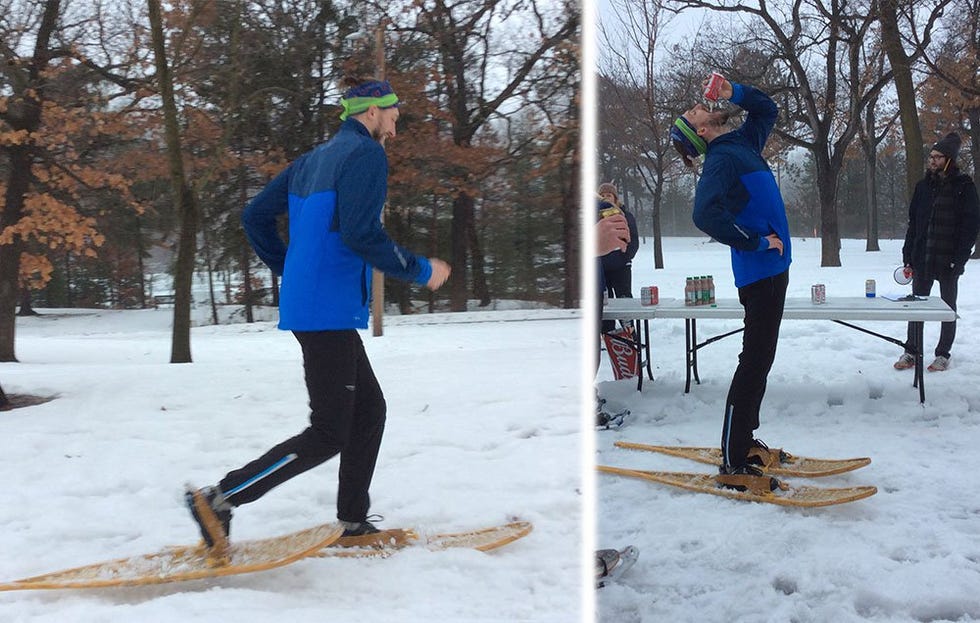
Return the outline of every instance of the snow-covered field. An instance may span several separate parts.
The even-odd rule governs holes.
[[[745,503],[675,490],[646,482],[605,475],[597,476],[598,547],[639,546],[641,558],[620,584],[601,589],[597,597],[599,620],[610,623],[671,621],[807,623],[864,621],[901,622],[972,621],[980,619],[980,394],[980,262],[971,261],[960,283],[958,331],[950,371],[925,374],[926,404],[920,406],[910,371],[898,372],[891,367],[902,349],[890,343],[825,321],[785,321],[762,412],[759,438],[794,453],[822,457],[871,456],[874,462],[862,470],[820,480],[827,485],[875,484],[880,491],[874,497],[845,506],[808,510]],[[684,323],[679,319],[652,322],[655,380],[636,393],[634,383],[613,381],[605,356],[598,376],[600,391],[614,405],[632,409],[632,425],[596,437],[598,462],[647,469],[711,471],[709,467],[679,459],[614,448],[614,440],[691,445],[719,444],[723,404],[741,345],[737,336],[707,346],[699,355],[700,384],[684,395]],[[788,296],[809,296],[811,284],[826,283],[827,296],[863,296],[865,279],[876,279],[878,295],[911,291],[893,283],[891,271],[901,263],[901,241],[882,241],[882,252],[866,253],[863,240],[844,240],[841,268],[820,268],[820,240],[795,240]],[[682,297],[684,276],[713,274],[719,297],[736,297],[726,248],[700,238],[666,239],[664,270],[654,271],[652,244],[643,245],[634,266],[634,286],[659,285],[661,297]],[[704,337],[740,327],[739,321],[701,321],[698,335]],[[940,326],[934,323],[925,326],[926,362],[931,361]],[[879,322],[867,327],[904,340],[905,325]]]
[[[450,532],[521,519],[535,523],[530,536],[496,552],[406,550],[386,560],[308,559],[278,570],[212,580],[134,588],[0,593],[0,621],[66,623],[232,621],[237,623],[304,622],[536,621],[562,623],[581,619],[582,433],[579,411],[581,335],[577,311],[512,311],[387,318],[383,338],[363,333],[365,345],[386,394],[389,419],[372,490],[373,511],[386,517],[380,525]],[[183,483],[209,484],[307,425],[308,410],[299,345],[289,333],[278,331],[271,322],[198,327],[192,330],[193,364],[169,365],[171,310],[152,311],[43,310],[40,317],[18,319],[17,352],[20,363],[0,364],[0,381],[6,393],[56,396],[50,403],[0,413],[0,582],[195,541],[199,537],[182,501]],[[336,459],[296,478],[236,512],[232,532],[237,539],[261,538],[304,528],[335,518]]]
[[[363,337],[387,397],[390,417],[371,496],[384,525],[454,531],[524,518],[536,524],[532,535],[496,552],[408,550],[386,560],[309,559],[278,570],[229,578],[140,588],[0,593],[0,622],[214,621],[475,621],[589,621],[593,609],[583,585],[582,550],[594,544],[580,532],[592,512],[589,491],[595,481],[599,548],[637,544],[641,558],[620,584],[601,589],[594,608],[602,622],[785,621],[969,621],[980,619],[980,489],[978,412],[980,264],[972,261],[960,283],[960,321],[951,370],[926,377],[927,403],[921,407],[910,373],[893,371],[897,346],[828,322],[786,321],[763,408],[761,438],[801,455],[873,457],[870,467],[822,481],[827,485],[875,484],[880,493],[856,504],[808,511],[741,503],[605,475],[594,478],[580,463],[591,432],[579,416],[581,323],[574,312],[521,310],[386,318],[384,338]],[[169,365],[170,311],[45,310],[44,317],[18,319],[17,364],[0,364],[0,382],[8,393],[56,396],[46,404],[0,413],[3,488],[0,492],[0,581],[153,550],[198,538],[181,500],[182,483],[208,484],[306,425],[307,409],[298,344],[270,322],[200,327],[193,329],[194,364]],[[615,449],[615,439],[714,446],[720,433],[722,405],[739,348],[737,336],[715,343],[700,353],[701,385],[684,395],[683,322],[654,322],[655,376],[639,394],[631,382],[614,382],[604,357],[598,379],[603,396],[634,411],[630,427],[596,435],[596,458],[603,463],[654,469],[710,469],[677,459]],[[233,535],[257,539],[333,519],[336,460],[295,479],[235,514]],[[795,240],[790,296],[808,296],[811,283],[826,283],[828,297],[862,295],[866,278],[877,279],[879,294],[904,291],[890,280],[900,260],[900,242],[884,241],[880,253],[865,253],[863,241],[844,240],[842,268],[819,269],[819,240]],[[659,286],[661,297],[680,296],[685,275],[712,273],[720,297],[735,297],[726,248],[698,238],[665,239],[666,270],[652,269],[652,245],[642,245],[633,284]],[[739,327],[736,321],[701,322],[702,336]],[[868,328],[901,338],[904,325],[881,322]],[[938,326],[926,326],[928,356],[938,335]]]

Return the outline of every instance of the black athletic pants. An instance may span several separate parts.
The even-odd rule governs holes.
[[[742,350],[739,356],[739,363],[733,377],[726,403],[721,446],[726,467],[739,466],[744,464],[753,439],[753,433],[759,426],[759,413],[767,382],[767,378],[775,357],[780,325],[782,318],[788,281],[788,271],[781,274],[763,279],[738,289],[739,299],[745,310]]]
[[[617,270],[604,272],[604,284],[609,298],[633,298],[632,291],[632,273],[630,265],[627,265]],[[608,332],[616,329],[616,321],[602,321],[601,332]]]
[[[935,276],[927,275],[916,270],[913,277],[912,291],[915,296],[930,296],[934,281],[938,281],[941,299],[955,312],[957,308],[958,284],[959,276],[951,273]],[[946,322],[942,322],[939,340],[934,352],[936,357],[943,356],[949,358],[956,332],[956,320]],[[908,343],[912,343],[913,335],[911,322],[908,329]],[[923,344],[923,354],[925,349]]]
[[[218,486],[233,506],[255,501],[274,487],[340,454],[337,518],[344,521],[360,522],[366,519],[370,505],[369,490],[383,433],[386,416],[386,406],[382,391],[372,370],[359,335],[355,330],[293,332],[302,347],[306,383],[310,399],[310,426],[299,434],[277,445],[261,457],[239,469],[228,473]]]

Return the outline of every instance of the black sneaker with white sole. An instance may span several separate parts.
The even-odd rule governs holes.
[[[213,547],[221,535],[213,535],[199,512],[194,499],[196,494],[200,495],[213,513],[219,524],[220,528],[223,532],[223,536],[226,541],[230,534],[230,524],[232,517],[232,506],[226,500],[218,487],[210,486],[195,490],[188,485],[185,495],[185,502],[199,528],[203,539],[208,547]]]
[[[383,517],[379,515],[371,515],[364,520],[359,522],[343,521],[338,522],[345,528],[340,538],[361,536],[380,533],[382,531],[370,521],[383,521]]]

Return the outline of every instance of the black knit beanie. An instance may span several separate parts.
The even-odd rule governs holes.
[[[952,161],[956,161],[961,145],[961,140],[957,133],[951,132],[933,146],[932,150],[940,152],[948,159]]]

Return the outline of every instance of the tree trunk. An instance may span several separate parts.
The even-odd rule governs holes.
[[[238,237],[240,241],[240,264],[244,282],[243,283],[245,318],[247,323],[254,323],[251,260],[251,247],[247,240],[243,229],[239,228]],[[247,180],[245,168],[242,165],[239,170],[239,204],[244,208],[247,201]]]
[[[491,301],[484,268],[485,264],[485,260],[476,225],[476,221],[475,210],[470,215],[468,226],[468,233],[473,280],[473,290],[475,298],[479,299],[481,307],[486,307],[490,305]]]
[[[429,228],[429,257],[438,257],[438,222],[439,202],[437,197],[433,193],[432,198],[432,211],[431,220]],[[427,288],[424,290],[427,294],[428,303],[427,308],[429,313],[435,312],[435,293]]]
[[[173,198],[180,225],[177,257],[174,280],[174,313],[172,337],[171,363],[191,363],[190,336],[190,317],[191,289],[196,249],[197,219],[196,207],[192,191],[185,178],[180,133],[171,75],[166,54],[159,0],[147,0],[158,83],[164,117],[166,146]]]
[[[60,0],[47,0],[35,40],[33,56],[26,65],[26,89],[8,98],[6,122],[14,130],[25,130],[30,133],[37,131],[41,123],[41,106],[46,79],[44,73],[48,66],[51,54],[48,47],[60,13]],[[20,259],[23,243],[19,236],[14,236],[11,242],[0,246],[0,362],[15,362],[15,318],[19,281]],[[30,185],[33,156],[31,144],[17,144],[4,147],[8,157],[8,177],[3,210],[0,214],[0,232],[19,222],[23,215],[26,195]],[[17,71],[18,67],[11,67],[8,71]]]
[[[35,316],[40,315],[32,308],[32,297],[30,288],[26,287],[21,287],[20,290],[19,310],[16,315],[23,317],[26,316]]]
[[[663,198],[663,192],[664,180],[663,175],[658,175],[654,185],[653,201],[651,218],[652,222],[654,247],[654,259],[655,269],[664,269],[664,264],[662,236],[663,235],[661,217]]]
[[[192,300],[191,293],[196,251],[196,235],[197,231],[196,210],[193,194],[189,186],[181,178],[181,186],[178,195],[177,206],[181,224],[178,245],[178,251],[174,279],[174,310],[171,351],[171,363],[192,363],[190,343],[190,312]]]
[[[974,166],[973,177],[974,183],[980,185],[980,107],[975,107],[967,110],[967,115],[970,120],[969,139],[970,137],[970,150]],[[980,259],[980,237],[979,235],[971,259]]]
[[[451,250],[452,270],[450,307],[451,311],[466,311],[468,298],[467,277],[467,267],[469,251],[469,241],[468,232],[473,213],[473,198],[462,191],[454,200],[453,207]]]
[[[17,361],[15,354],[16,311],[19,289],[19,266],[23,243],[19,236],[14,236],[10,243],[0,246],[0,361],[7,362]],[[17,146],[8,150],[10,169],[5,197],[4,209],[0,214],[0,229],[5,230],[22,219],[25,196],[28,190],[31,173],[30,154],[25,146]]]
[[[874,98],[869,103],[865,113],[864,131],[861,138],[861,144],[864,149],[866,170],[865,178],[867,228],[866,235],[866,252],[880,251],[878,227],[877,176],[877,145],[875,132],[876,118],[875,110],[878,98]]]
[[[867,211],[867,233],[866,252],[880,251],[878,235],[878,215],[877,200],[876,167],[877,160],[874,146],[870,146],[871,152],[866,154],[866,178],[867,182],[865,186],[866,191]]]
[[[817,153],[816,158],[816,175],[820,207],[821,243],[821,267],[841,267],[840,256],[840,236],[836,202],[837,188],[837,177],[831,166],[829,158],[825,154]]]
[[[136,250],[139,275],[140,303],[140,309],[147,309],[147,298],[145,276],[143,231],[140,216],[136,216],[136,232],[137,250]]]
[[[911,198],[915,185],[925,169],[922,134],[919,120],[910,60],[903,47],[897,19],[897,8],[898,0],[880,0],[880,16],[882,45],[892,67],[893,71],[903,133],[905,139],[907,196]]]
[[[201,228],[203,236],[203,241],[206,267],[208,282],[208,287],[213,326],[220,324],[217,309],[213,275],[215,269],[213,263],[210,240],[209,241],[208,228],[205,226]],[[208,220],[207,216],[202,216],[206,224]]]
[[[580,234],[580,221],[581,205],[579,188],[580,184],[580,167],[581,161],[579,149],[575,149],[572,155],[571,164],[567,180],[562,187],[561,205],[562,211],[562,244],[565,279],[563,286],[563,307],[567,309],[579,307],[581,295],[580,284],[581,273],[580,268],[580,253],[581,249]]]
[[[72,255],[70,251],[66,250],[64,258],[65,280],[65,296],[66,306],[69,308],[74,308],[74,295],[72,286],[73,278],[72,264],[71,259]]]
[[[245,319],[247,323],[254,323],[253,294],[251,281],[252,277],[250,262],[250,247],[244,240],[241,247],[240,262],[241,270],[243,278],[243,289],[244,303]]]

